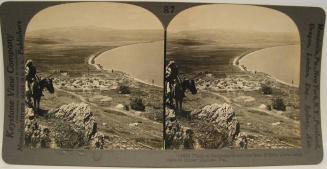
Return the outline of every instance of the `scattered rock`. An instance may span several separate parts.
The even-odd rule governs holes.
[[[119,104],[114,107],[117,109],[124,110],[124,106],[125,107],[123,104]]]
[[[264,104],[262,104],[258,107],[261,109],[267,109],[267,106]]]
[[[213,74],[209,73],[208,74],[207,72],[206,77],[211,78],[213,77]]]
[[[176,119],[174,110],[167,108],[166,107],[166,112],[168,112],[166,116],[165,132],[166,134],[165,143],[165,147],[168,149],[193,149],[194,146],[192,145],[194,144],[193,137],[193,130],[190,128],[182,126]]]
[[[29,146],[36,148],[49,148],[50,146],[51,140],[49,134],[50,132],[48,128],[44,126],[41,126],[36,118],[35,118],[33,109],[31,108],[26,108],[25,111],[25,126],[24,131],[25,143],[28,147]]]
[[[134,127],[139,125],[139,123],[132,123],[128,124],[130,127]]]
[[[97,132],[94,136],[93,140],[92,141],[92,146],[96,149],[103,149],[105,144],[105,138],[104,134]]]
[[[272,126],[276,126],[282,124],[279,122],[274,122],[276,123],[272,123]]]
[[[247,149],[248,143],[248,139],[245,133],[238,133],[240,134],[236,137],[235,142],[235,147],[239,149]]]

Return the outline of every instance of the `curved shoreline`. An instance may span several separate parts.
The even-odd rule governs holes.
[[[240,55],[235,57],[233,61],[233,66],[237,67],[242,71],[244,71],[249,72],[249,71],[244,69],[239,63],[240,60],[245,57],[255,52],[256,52],[267,49],[277,47],[285,46],[289,46],[298,45],[296,44],[290,44],[286,45],[279,45],[265,48],[261,48],[257,50],[253,50],[248,52],[244,52],[244,53]],[[300,84],[298,85],[288,83],[278,79],[278,78],[275,77],[271,75],[264,72],[261,72],[267,74],[271,79],[275,80],[280,83],[288,86],[295,87],[299,87]]]
[[[131,43],[133,44],[123,45],[125,46],[120,46],[109,49],[102,50],[95,53],[91,55],[88,59],[88,64],[93,66],[98,70],[100,71],[105,70],[101,64],[97,64],[95,63],[95,59],[102,54],[106,52],[117,48],[124,47],[132,45],[138,44],[140,43]],[[131,79],[144,84],[147,85],[153,86],[161,88],[163,88],[163,86],[161,86],[147,82],[146,82],[131,75],[126,73],[119,70],[116,70],[123,73],[124,75],[125,76]],[[152,43],[152,41],[150,42],[140,42],[143,43]],[[108,71],[107,69],[106,71]]]

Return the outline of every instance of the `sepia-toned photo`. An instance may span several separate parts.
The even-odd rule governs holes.
[[[117,3],[89,3],[70,3],[52,6],[44,9],[35,15],[28,24],[25,39],[25,87],[26,91],[25,128],[24,132],[26,148],[81,149],[105,149],[114,150],[126,149],[130,150],[143,149],[163,149],[163,111],[164,31],[160,21],[146,9],[133,5]]]
[[[254,166],[315,165],[323,161],[324,146],[322,116],[324,96],[323,44],[327,5],[315,3],[314,7],[304,3],[294,4],[290,2],[247,2],[236,1],[231,4],[219,2],[159,2],[130,0],[125,2],[71,2],[67,1],[5,2],[0,5],[1,31],[3,59],[3,88],[3,118],[2,159],[6,164],[35,165],[134,167],[229,167]]]
[[[215,5],[202,5],[186,9],[174,17],[167,27],[167,42],[165,66],[165,149],[286,149],[301,148],[299,89],[300,67],[300,39],[297,27],[293,21],[286,15],[278,11],[264,7],[244,5],[213,4]]]

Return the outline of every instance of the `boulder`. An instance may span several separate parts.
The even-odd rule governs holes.
[[[196,119],[206,122],[204,123],[198,124],[197,128],[199,129],[198,133],[200,141],[199,139],[200,144],[202,144],[203,148],[221,148],[233,144],[233,142],[240,131],[240,125],[236,117],[233,109],[230,105],[225,103],[223,104],[219,104],[215,103],[215,104],[205,106],[201,109],[194,110],[191,114],[192,119]]]
[[[267,109],[267,106],[265,104],[261,104],[259,107],[261,109],[265,109],[263,110]]]
[[[124,106],[125,107],[123,104],[119,104],[114,107],[117,109],[124,110]]]
[[[80,133],[82,132],[84,142],[88,142],[91,138],[97,131],[97,123],[95,122],[95,118],[92,113],[90,109],[89,105],[88,105],[84,103],[72,103],[70,104],[64,105],[56,109],[50,110],[49,112],[49,116],[54,118],[61,119],[70,126],[71,126],[72,130],[78,132],[76,133]]]

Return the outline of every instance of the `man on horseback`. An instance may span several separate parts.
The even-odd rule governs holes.
[[[35,83],[38,83],[39,79],[37,75],[36,67],[33,65],[33,61],[30,59],[28,59],[25,64],[25,89],[27,100],[26,100],[28,105],[32,105],[31,100],[32,94],[33,96],[33,91],[32,87],[33,87]]]
[[[174,62],[176,61],[170,60],[165,69],[165,80],[167,88],[166,94],[170,105],[174,104],[173,103],[173,99],[174,95],[173,90],[176,83],[180,83],[179,72],[177,64]]]

